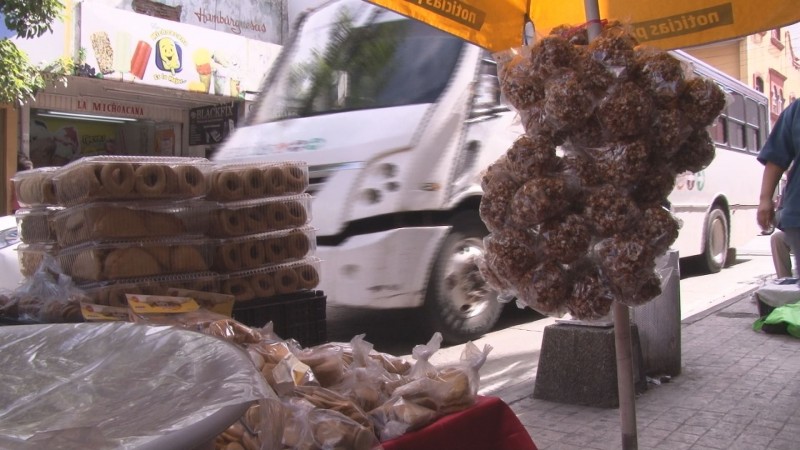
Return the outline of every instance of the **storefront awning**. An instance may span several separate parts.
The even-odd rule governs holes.
[[[86,97],[106,98],[128,102],[135,102],[150,105],[181,109],[189,109],[195,107],[236,102],[243,100],[238,98],[172,89],[138,83],[83,77],[68,77],[68,82],[66,87],[60,85],[47,88],[43,93],[50,94]]]

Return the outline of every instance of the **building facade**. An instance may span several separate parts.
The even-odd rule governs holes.
[[[147,0],[87,0],[80,2],[67,1],[64,18],[53,25],[53,32],[36,39],[15,41],[35,63],[46,63],[61,59],[71,60],[76,66],[75,74],[67,77],[67,84],[51,86],[39,93],[34,100],[18,107],[5,106],[0,111],[0,148],[5,156],[3,177],[7,180],[17,171],[17,150],[29,156],[35,167],[63,165],[81,157],[98,155],[209,156],[244,119],[250,100],[254,99],[266,74],[277,56],[288,31],[287,0],[193,0],[158,2]],[[9,214],[13,206],[8,183],[4,183],[3,210]]]
[[[690,54],[712,65],[755,89],[769,97],[770,117],[772,124],[789,103],[800,96],[800,49],[794,49],[793,40],[800,31],[800,25],[784,29],[775,29],[738,39],[715,44],[686,49]]]

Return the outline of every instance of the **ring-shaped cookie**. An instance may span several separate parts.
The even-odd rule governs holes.
[[[152,197],[163,195],[166,189],[167,181],[163,166],[156,164],[143,164],[135,169],[135,190],[143,196]]]
[[[295,270],[297,274],[299,281],[299,289],[312,289],[318,286],[320,280],[319,275],[317,271],[313,266],[307,264],[296,268]]]
[[[264,241],[265,259],[266,263],[277,263],[285,261],[288,257],[288,252],[286,246],[285,238],[272,238]]]
[[[282,168],[277,166],[267,168],[264,173],[266,184],[266,193],[270,196],[276,196],[283,195],[286,191],[286,178]]]
[[[269,224],[269,229],[276,230],[284,229],[292,225],[292,218],[288,207],[285,202],[273,202],[268,204],[266,210],[267,219]]]
[[[295,292],[299,289],[300,278],[293,268],[285,268],[279,270],[275,273],[274,278],[277,294],[283,294]]]
[[[224,236],[238,236],[246,233],[244,213],[240,210],[228,209],[222,209],[218,211],[217,217],[220,233]]]
[[[73,171],[69,171],[69,177],[65,178],[59,183],[57,192],[59,199],[62,203],[70,204],[77,201],[97,198],[103,189],[100,180],[101,164],[90,164],[82,167],[78,167]]]
[[[172,169],[177,176],[178,186],[178,193],[186,197],[198,197],[206,194],[206,181],[205,176],[201,170],[196,167],[188,165],[180,165]]]
[[[244,196],[244,180],[239,172],[231,171],[222,171],[217,174],[214,179],[213,192],[213,197],[223,201],[232,201],[241,200]]]
[[[297,258],[298,259],[303,257],[310,251],[310,244],[308,236],[301,232],[293,232],[285,237],[288,257],[293,259]]]
[[[298,226],[302,225],[306,223],[308,218],[306,208],[302,203],[295,201],[289,201],[285,203],[289,216],[289,224],[294,226]]]
[[[41,189],[42,193],[43,203],[48,204],[57,204],[58,200],[54,182],[52,178],[48,177],[44,177],[41,184]]]
[[[305,171],[296,165],[288,165],[283,168],[284,178],[285,176],[286,192],[297,193],[303,193],[307,187],[308,182]]]
[[[272,275],[268,273],[256,273],[251,276],[250,280],[250,284],[257,298],[264,298],[274,296],[276,293],[276,287]]]
[[[245,197],[250,198],[261,198],[266,194],[267,182],[264,171],[259,168],[249,168],[244,171],[242,176],[244,184]]]
[[[257,233],[269,230],[270,228],[270,222],[267,215],[268,211],[264,206],[257,206],[248,208],[244,211],[245,223],[245,228],[248,233]]]
[[[255,294],[250,284],[244,278],[231,278],[222,282],[222,289],[223,293],[234,296],[235,301],[239,302],[251,300],[255,298]]]
[[[173,167],[167,166],[163,166],[166,181],[165,194],[172,196],[180,193],[178,185],[178,176]]]
[[[134,173],[133,165],[126,163],[108,163],[103,165],[100,174],[100,180],[106,192],[114,196],[125,196],[131,193],[134,187],[136,179]]]
[[[220,245],[217,249],[217,257],[215,258],[214,265],[223,271],[230,272],[236,271],[241,269],[243,265],[240,245],[233,243],[227,243]]]
[[[243,268],[255,268],[264,265],[266,259],[264,246],[262,241],[258,240],[251,240],[242,243],[240,253]]]

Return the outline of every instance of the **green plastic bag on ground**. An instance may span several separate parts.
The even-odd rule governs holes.
[[[782,332],[785,326],[785,332],[797,338],[800,338],[800,302],[796,303],[788,304],[776,308],[767,315],[760,318],[753,324],[754,331],[761,331],[762,329],[766,332]]]

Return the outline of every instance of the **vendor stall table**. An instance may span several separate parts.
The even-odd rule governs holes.
[[[454,450],[536,450],[537,448],[529,434],[510,407],[497,397],[478,397],[476,404],[465,410],[445,416],[427,427],[406,434],[382,444],[383,450],[439,450],[443,449]]]
[[[238,348],[218,338],[174,327],[111,322],[95,323],[0,326],[0,424],[0,448],[14,450],[51,448],[70,449],[151,449],[168,450],[200,447],[208,443],[240,417],[253,401],[264,398],[277,398],[245,353]]]

